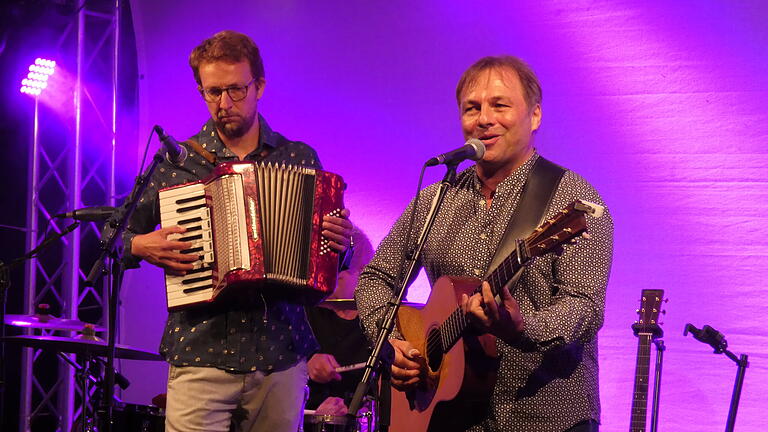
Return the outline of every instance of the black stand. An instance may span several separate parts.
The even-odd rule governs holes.
[[[115,211],[105,225],[100,243],[101,253],[91,269],[86,282],[90,286],[94,285],[99,278],[105,275],[105,264],[107,259],[112,260],[109,268],[108,289],[109,294],[108,341],[106,375],[100,410],[107,421],[107,431],[112,432],[113,418],[112,412],[114,401],[115,371],[114,367],[116,336],[116,318],[120,284],[122,277],[122,264],[115,247],[117,241],[121,236],[127,226],[127,222],[133,213],[153,173],[163,158],[161,153],[157,153],[145,173],[138,176],[131,193],[123,205]]]
[[[724,354],[736,363],[738,368],[731,400],[725,432],[733,432],[735,426],[735,422],[746,369],[748,366],[748,357],[745,353],[738,357],[727,349],[728,344],[724,336],[709,325],[705,325],[702,329],[698,329],[691,324],[686,324],[684,335],[687,335],[689,331],[693,334],[694,338],[713,347],[715,354]]]
[[[376,342],[366,364],[364,374],[356,389],[354,396],[349,406],[348,417],[354,417],[359,409],[364,396],[372,383],[373,370],[378,366],[382,369],[382,397],[389,394],[390,390],[389,369],[395,354],[387,341],[394,328],[396,317],[407,288],[415,274],[419,257],[448,189],[452,186],[456,178],[456,169],[458,164],[448,164],[445,176],[440,183],[421,233],[412,251],[407,256],[405,273],[401,279],[395,299],[389,302],[385,317],[380,326]],[[380,401],[379,415],[382,419],[380,432],[388,432],[390,413],[390,400]],[[415,206],[411,211],[416,212]],[[384,355],[390,357],[385,360]]]
[[[663,354],[666,348],[662,339],[654,339],[653,341],[657,351],[654,379],[654,389],[652,405],[651,420],[651,432],[657,432],[658,430],[659,407],[660,397],[660,389],[662,372],[663,358]]]
[[[15,259],[8,264],[0,263],[0,425],[4,424],[5,417],[4,416],[5,388],[6,384],[5,379],[5,321],[7,297],[7,293],[11,285],[10,276],[10,271],[19,266],[28,260],[34,258],[42,251],[69,233],[75,230],[80,224],[79,222],[74,222],[58,233],[54,233],[48,236],[36,247],[24,255]]]

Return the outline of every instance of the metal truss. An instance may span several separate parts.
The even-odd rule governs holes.
[[[28,187],[26,249],[31,250],[52,232],[60,232],[73,221],[51,219],[52,215],[87,206],[102,205],[115,205],[116,191],[115,172],[117,117],[120,1],[78,0],[78,7],[71,16],[60,18],[68,20],[58,42],[57,66],[71,74],[74,82],[72,94],[64,100],[73,108],[62,107],[53,108],[44,105],[38,97],[35,101],[33,141],[30,151]],[[28,262],[25,272],[25,313],[32,314],[39,303],[49,303],[51,313],[102,325],[108,321],[107,295],[104,283],[94,287],[85,287],[83,282],[98,253],[100,227],[94,223],[85,223],[37,258]],[[53,430],[36,424],[55,425],[57,431],[68,431],[83,412],[83,396],[75,382],[73,369],[52,352],[28,348],[23,350],[20,426],[22,432],[38,429]],[[72,337],[75,333],[44,332],[44,334]],[[78,360],[75,355],[69,355],[71,360]]]

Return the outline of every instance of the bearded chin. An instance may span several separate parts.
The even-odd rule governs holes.
[[[240,138],[246,134],[251,128],[254,125],[255,115],[249,118],[245,118],[241,117],[242,122],[223,122],[218,120],[215,122],[219,132],[227,138],[234,139]]]

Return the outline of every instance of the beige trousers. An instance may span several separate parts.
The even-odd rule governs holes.
[[[243,373],[232,373],[210,367],[170,367],[168,384],[165,431],[173,432],[296,432],[303,417],[304,388],[307,381],[307,362],[303,360],[287,370],[265,374],[261,372]]]

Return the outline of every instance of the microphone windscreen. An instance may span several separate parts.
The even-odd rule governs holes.
[[[475,151],[475,155],[468,159],[474,160],[478,160],[482,159],[485,153],[486,149],[484,143],[480,140],[476,138],[472,138],[467,141],[466,144],[472,146]]]

